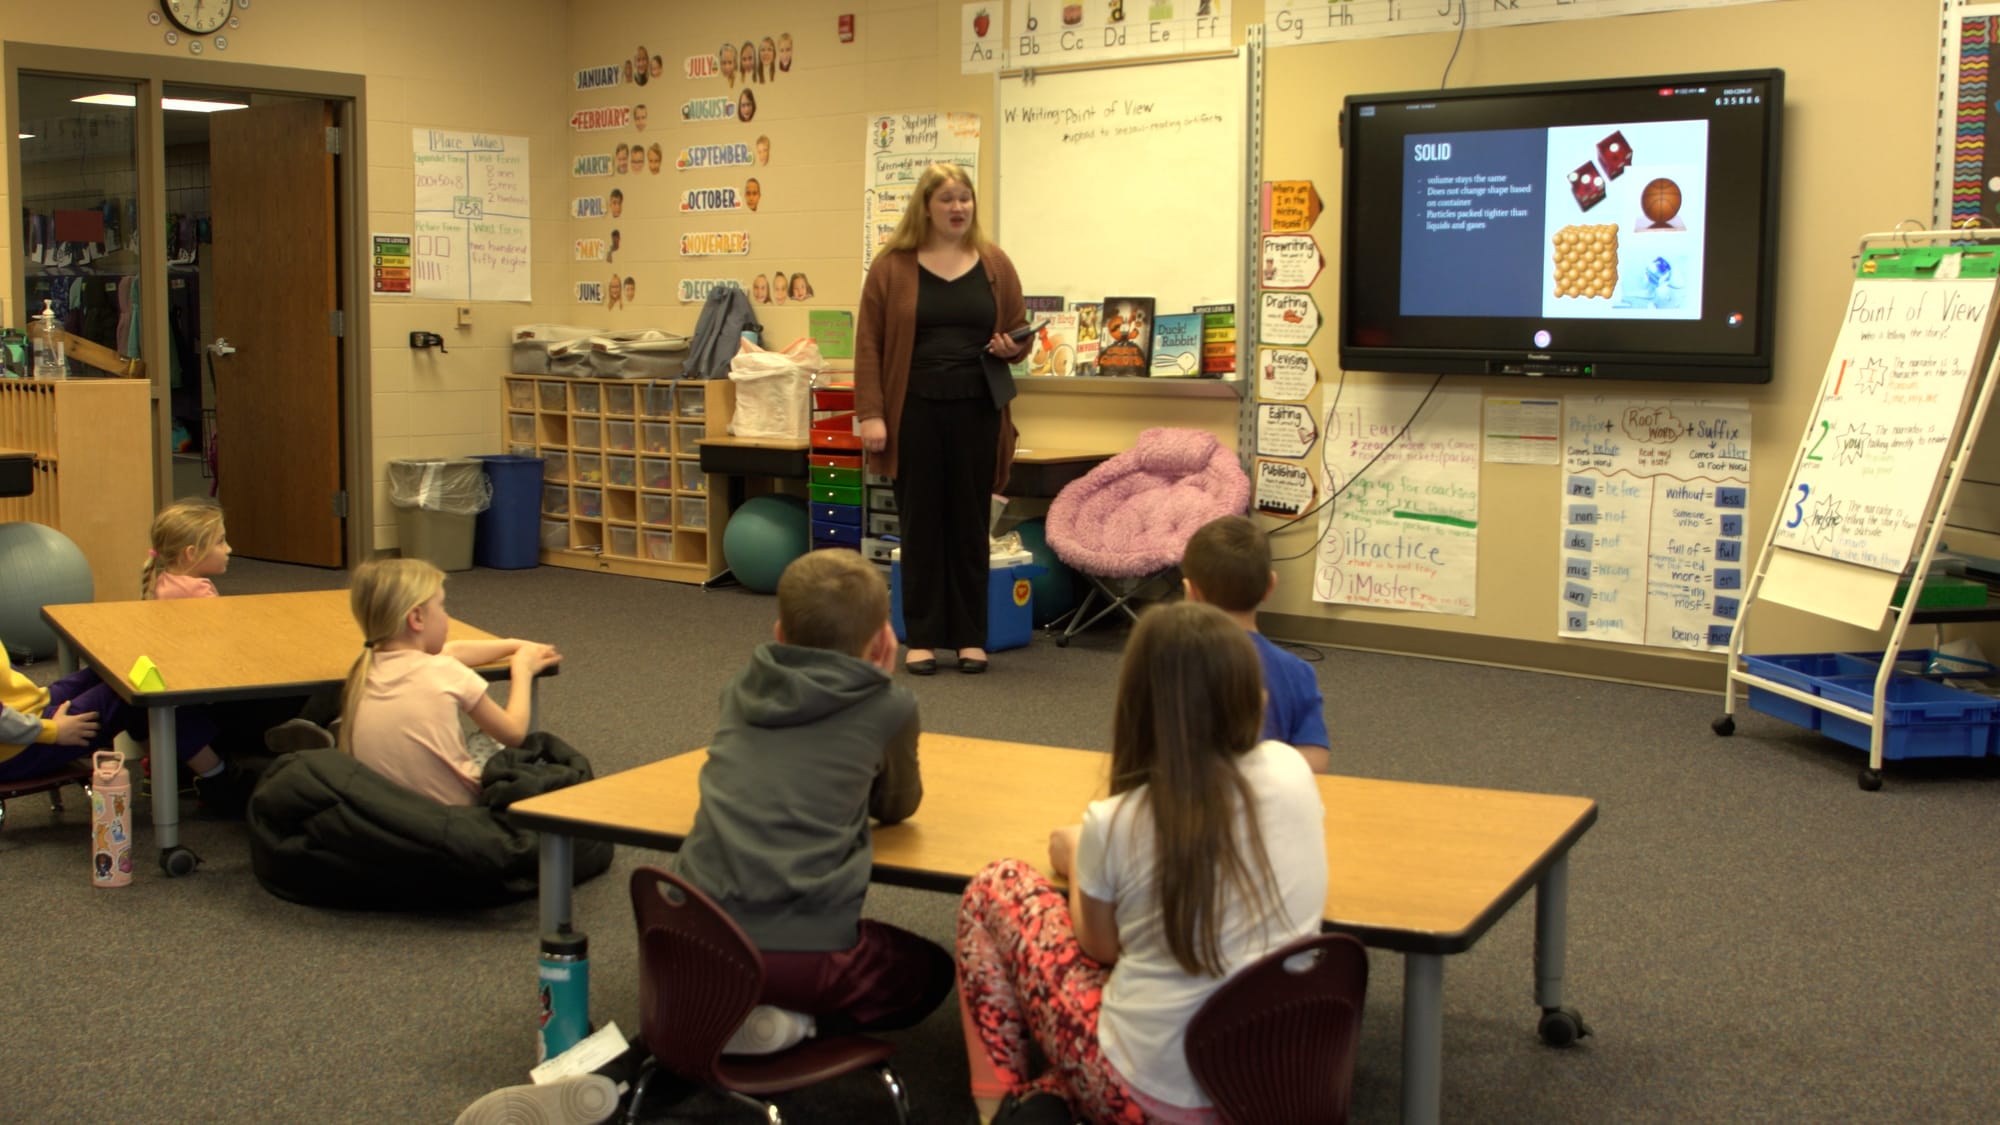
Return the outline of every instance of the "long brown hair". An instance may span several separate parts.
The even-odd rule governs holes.
[[[1247,633],[1214,605],[1180,601],[1145,612],[1131,634],[1120,674],[1113,734],[1111,791],[1114,795],[1144,788],[1136,797],[1151,810],[1156,861],[1155,890],[1169,951],[1187,973],[1221,977],[1228,969],[1221,947],[1223,919],[1233,896],[1268,922],[1280,901],[1258,820],[1254,795],[1237,761],[1257,744],[1263,718],[1262,666]],[[1239,809],[1247,829],[1240,844],[1235,829]]]
[[[928,165],[919,178],[898,224],[883,247],[884,251],[921,249],[932,232],[929,207],[933,194],[947,183],[955,183],[963,186],[973,194],[974,208],[966,232],[967,245],[982,253],[990,246],[981,226],[976,187],[966,169],[958,164],[939,162]]]
[[[142,570],[141,599],[153,599],[153,585],[158,576],[180,560],[197,561],[204,557],[226,537],[222,508],[210,500],[196,498],[178,500],[162,510],[154,517],[150,532],[151,548]]]
[[[401,635],[410,611],[430,600],[444,585],[444,572],[430,562],[413,558],[389,558],[366,562],[355,570],[350,589],[350,608],[363,635],[364,647],[351,668],[343,694],[342,719],[337,739],[338,749],[351,755],[355,714],[365,689],[373,654],[378,646]]]

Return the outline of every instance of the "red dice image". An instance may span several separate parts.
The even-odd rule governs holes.
[[[1594,164],[1587,161],[1568,175],[1572,194],[1582,211],[1587,211],[1603,200],[1606,194],[1603,177]]]
[[[1632,161],[1632,154],[1630,146],[1620,131],[1615,131],[1597,143],[1598,162],[1607,178],[1616,179]]]

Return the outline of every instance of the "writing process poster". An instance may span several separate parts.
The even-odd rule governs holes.
[[[1807,449],[1784,494],[1776,542],[1781,546],[1892,573],[1901,573],[1912,555],[1979,355],[1995,284],[1991,278],[1905,279],[1857,279],[1821,386],[1821,399],[1806,436]],[[1940,264],[1956,266],[1955,254]]]
[[[1745,516],[1750,475],[1751,413],[1743,401],[1642,400],[1573,396],[1565,400],[1559,636],[1698,650],[1727,649],[1750,565],[1745,549]]]
[[[531,300],[529,141],[525,136],[413,128],[414,224],[413,295],[419,298],[527,302]]]
[[[1472,390],[1435,390],[1427,400],[1424,388],[1347,387],[1330,421],[1321,453],[1326,495],[1335,496],[1322,519],[1314,580],[1315,601],[1462,615],[1476,613],[1481,395]]]
[[[873,259],[899,223],[919,176],[931,162],[949,162],[963,167],[976,185],[981,119],[974,113],[934,112],[877,114],[868,121],[864,169],[862,274],[864,278]]]
[[[1767,2],[1763,0],[1495,0],[1491,3],[1339,3],[1276,0],[1266,5],[1267,43],[1276,47],[1343,40],[1459,31],[1463,19],[1470,28],[1481,28]]]

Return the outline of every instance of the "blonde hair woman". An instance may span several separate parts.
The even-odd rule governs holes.
[[[903,594],[907,643],[906,670],[922,676],[936,672],[938,648],[955,649],[960,672],[986,671],[989,496],[1003,488],[1011,466],[1015,436],[1007,404],[1012,384],[987,369],[991,361],[1012,361],[1027,345],[1007,334],[1027,324],[1021,282],[1010,259],[981,232],[974,185],[962,166],[936,162],[923,171],[898,226],[872,264],[860,300],[855,357],[856,404],[861,436],[876,471],[892,477],[901,518]]]
[[[481,789],[481,766],[467,749],[458,719],[461,711],[502,746],[518,747],[530,732],[533,677],[562,659],[553,646],[517,639],[449,642],[443,572],[424,560],[396,558],[372,561],[357,568],[351,586],[350,606],[365,641],[346,682],[339,748],[390,779],[448,805],[473,805]],[[510,690],[505,708],[488,696],[486,680],[470,666],[506,660],[510,665]]]

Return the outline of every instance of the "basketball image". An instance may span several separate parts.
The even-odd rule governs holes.
[[[1679,187],[1672,179],[1656,178],[1647,184],[1642,192],[1641,205],[1642,213],[1657,226],[1666,226],[1676,217],[1682,204],[1682,195]]]

